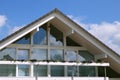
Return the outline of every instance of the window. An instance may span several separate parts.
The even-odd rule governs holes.
[[[38,32],[35,33],[33,37],[33,43],[39,45],[46,45],[47,43],[47,27],[44,25],[40,27]]]
[[[51,66],[51,76],[64,76],[64,66]]]
[[[14,65],[9,65],[5,64],[7,65],[3,64],[1,65],[0,66],[0,76],[3,76],[1,77],[6,76],[15,76],[16,74],[16,66]]]
[[[45,65],[35,65],[34,68],[34,76],[47,76],[47,66]]]
[[[67,46],[80,46],[80,45],[71,39],[72,38],[66,37],[66,42]]]
[[[63,61],[63,50],[51,49],[50,52],[50,56],[51,60],[56,61]]]
[[[18,76],[29,76],[29,65],[18,65]]]
[[[89,52],[84,50],[83,51],[79,51],[78,56],[79,54],[79,60],[84,61],[90,61],[94,60],[94,56]],[[81,60],[80,58],[81,55]]]
[[[33,49],[32,58],[32,59],[41,60],[47,60],[47,49]]]
[[[16,58],[16,49],[14,48],[7,48],[3,50],[0,52],[0,60],[9,60],[9,61],[17,59]]]
[[[31,34],[28,34],[26,35],[15,42],[13,43],[16,44],[30,44],[30,42],[31,36],[30,38]]]
[[[77,52],[75,51],[67,51],[67,61],[76,61],[77,59]]]
[[[79,66],[79,76],[95,76],[95,67],[91,66]]]
[[[28,50],[24,50],[20,49],[22,50],[18,50],[18,55],[17,53],[18,56],[18,60],[29,60],[29,51]]]
[[[51,24],[50,31],[50,45],[55,46],[63,46],[63,33],[52,25]]]
[[[77,66],[67,66],[67,76],[77,76],[78,74]]]

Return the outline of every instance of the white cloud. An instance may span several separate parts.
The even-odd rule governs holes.
[[[111,23],[107,22],[103,22],[99,24],[85,24],[78,20],[80,20],[77,16],[77,18],[72,16],[71,18],[69,15],[69,17],[79,24],[85,29],[100,40],[101,41],[104,43],[116,52],[120,55],[120,21],[115,21]]]
[[[6,16],[2,15],[0,15],[0,27],[4,26],[6,24],[7,18]]]
[[[17,31],[22,28],[24,27],[22,26],[14,26],[13,28],[9,28],[9,34],[11,34]]]

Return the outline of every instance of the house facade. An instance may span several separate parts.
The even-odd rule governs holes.
[[[57,9],[55,9],[44,16],[33,22],[21,29],[2,40],[0,42],[0,79],[9,80],[61,80],[120,80],[120,56],[97,39],[85,30],[79,25],[70,19],[64,14]]]

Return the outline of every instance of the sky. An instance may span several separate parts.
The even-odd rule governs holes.
[[[57,8],[62,12],[73,20],[80,25],[89,32],[96,37],[105,44],[119,54],[120,54],[120,0],[0,0],[0,40],[1,40],[11,34],[17,30],[30,23],[49,12],[56,8]]]

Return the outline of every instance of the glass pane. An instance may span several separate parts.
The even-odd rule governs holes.
[[[52,25],[51,24],[50,31],[50,45],[55,46],[63,46],[63,33],[56,28]]]
[[[16,74],[16,66],[14,65],[0,65],[0,76],[15,76]]]
[[[79,76],[95,76],[95,67],[91,66],[80,66],[79,69]]]
[[[50,52],[50,56],[51,60],[56,61],[63,61],[63,50],[51,49]]]
[[[47,50],[45,49],[33,49],[32,58],[32,59],[41,60],[47,60]]]
[[[94,57],[90,52],[86,51],[79,51],[79,56],[80,54],[79,58],[81,56],[82,57],[81,61],[90,61],[94,60]]]
[[[40,27],[38,32],[35,33],[33,37],[33,43],[35,44],[42,45],[46,45],[47,43],[47,39],[46,41],[47,37],[47,27],[46,29],[45,25],[44,25]]]
[[[34,68],[34,76],[47,76],[47,66],[45,65],[35,65]]]
[[[67,61],[76,61],[77,59],[77,52],[75,51],[67,51]]]
[[[80,45],[71,39],[71,38],[67,37],[66,40],[67,47],[68,46],[82,46]]]
[[[29,65],[18,65],[18,76],[29,76]]]
[[[30,44],[30,34],[28,34],[26,35],[15,42],[13,43],[16,44]]]
[[[67,76],[77,76],[78,72],[77,70],[77,66],[67,66]]]
[[[51,76],[64,76],[64,66],[51,66]]]
[[[7,48],[1,51],[0,52],[0,60],[15,60],[16,58],[16,49],[14,48]]]
[[[28,50],[18,50],[18,60],[29,60],[29,54]]]

